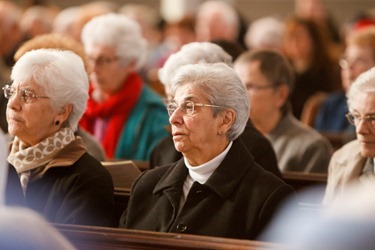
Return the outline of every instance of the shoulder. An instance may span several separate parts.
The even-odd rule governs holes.
[[[88,153],[86,151],[81,157],[78,161],[76,161],[72,167],[72,170],[83,178],[93,178],[106,179],[111,178],[110,174],[106,168],[95,158]]]
[[[336,151],[335,152],[332,157],[331,161],[334,162],[340,163],[341,164],[345,164],[348,160],[352,160],[353,158],[357,157],[361,158],[360,151],[360,145],[358,141],[359,140],[354,140],[350,142],[349,142]]]

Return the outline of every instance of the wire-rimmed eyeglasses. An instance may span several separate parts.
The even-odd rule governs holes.
[[[25,89],[19,89],[18,92],[20,96],[23,100],[25,103],[29,103],[39,98],[51,98],[47,96],[43,96],[35,95],[31,90]],[[10,85],[6,85],[1,89],[3,89],[5,98],[9,99],[14,95],[17,93],[16,89],[14,88]]]
[[[353,114],[349,112],[345,115],[347,119],[352,125],[356,125],[362,120],[368,122],[372,125],[375,126],[375,114],[371,114],[362,116]]]
[[[199,103],[196,103],[192,101],[185,101],[179,105],[175,102],[170,102],[166,104],[169,116],[171,116],[179,107],[186,115],[190,115],[194,114],[196,106],[201,107],[205,107],[220,108],[225,109],[226,107],[215,105]]]

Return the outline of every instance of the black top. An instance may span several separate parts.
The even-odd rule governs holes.
[[[120,227],[131,229],[193,234],[244,239],[255,239],[268,223],[280,204],[290,195],[294,193],[292,188],[273,174],[265,170],[256,163],[241,141],[236,139],[225,158],[204,184],[194,182],[181,209],[180,202],[183,192],[183,184],[188,174],[188,170],[182,159],[175,163],[165,166],[145,171],[136,181],[133,185],[127,210],[123,215],[120,222]]]
[[[47,170],[43,177],[29,183],[24,196],[18,175],[14,167],[10,166],[8,170],[8,179],[6,189],[6,201],[7,205],[16,205],[30,208],[38,212],[45,217],[48,221],[53,223],[74,224],[102,226],[110,226],[114,225],[113,217],[114,207],[114,189],[111,176],[107,170],[94,158],[86,152],[72,166],[64,167],[54,167]]]

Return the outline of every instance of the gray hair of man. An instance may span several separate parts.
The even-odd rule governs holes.
[[[66,50],[46,49],[40,49],[27,52],[17,61],[13,68],[10,79],[14,82],[23,82],[32,81],[41,86],[47,96],[50,97],[53,109],[56,110],[68,104],[72,104],[73,108],[67,120],[62,126],[69,127],[75,131],[79,120],[85,111],[88,98],[88,92],[89,82],[82,59],[74,53]]]
[[[161,83],[165,85],[167,91],[173,77],[178,68],[185,65],[189,64],[204,63],[217,63],[222,62],[232,67],[233,63],[232,57],[226,52],[225,52],[223,48],[216,44],[209,42],[194,42],[183,45],[176,53],[169,56],[163,67],[158,70],[158,76]]]
[[[145,61],[147,52],[147,41],[142,37],[141,29],[138,23],[132,19],[124,15],[120,14],[111,13],[95,17],[88,22],[83,28],[81,35],[82,42],[86,51],[92,47],[97,45],[102,46],[106,46],[114,48],[118,57],[123,65],[128,65],[135,62],[136,69],[140,69],[143,65]]]
[[[178,88],[187,84],[191,85],[194,89],[199,90],[203,93],[205,97],[210,104],[224,107],[235,110],[235,120],[227,135],[228,140],[235,140],[244,130],[249,117],[249,112],[250,106],[248,94],[238,75],[236,73],[233,68],[223,63],[214,63],[212,64],[204,63],[186,65],[179,68],[172,80],[171,85],[171,93],[173,96]],[[213,108],[214,112],[214,118],[218,115],[222,108]]]
[[[347,101],[349,109],[350,110],[352,109],[353,101],[354,101],[354,97],[360,93],[364,93],[375,94],[375,67],[372,68],[359,75],[355,81],[353,82],[348,91],[346,97],[347,95]]]
[[[233,39],[236,39],[239,33],[240,23],[240,19],[238,14],[236,10],[233,5],[229,2],[227,1],[222,1],[212,0],[210,1],[206,1],[200,4],[197,11],[196,18],[197,19],[198,19],[205,16],[209,16],[218,15],[223,22],[228,26],[231,27],[230,31]]]

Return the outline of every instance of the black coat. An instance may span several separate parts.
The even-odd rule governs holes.
[[[97,160],[87,153],[84,153],[82,157],[70,167],[54,167],[47,170],[43,177],[28,184],[25,196],[24,196],[18,175],[14,167],[10,166],[8,170],[8,177],[6,189],[6,201],[7,205],[16,205],[30,208],[38,212],[45,217],[48,221],[53,223],[76,224],[102,226],[110,226],[114,225],[114,196],[112,179],[109,173]]]
[[[293,192],[292,188],[286,184],[279,178],[260,167],[256,162],[240,140],[235,140],[231,148],[225,158],[204,185],[194,183],[179,214],[178,215],[180,201],[182,194],[184,180],[186,179],[188,172],[183,160],[173,164],[146,171],[134,183],[127,209],[120,220],[120,227],[132,229],[193,234],[244,239],[255,239],[271,218],[280,203]]]
[[[253,156],[255,161],[262,167],[266,170],[272,172],[278,177],[282,177],[281,172],[278,166],[277,158],[274,150],[271,144],[268,139],[259,132],[253,125],[249,120],[246,126],[244,131],[239,137],[243,142],[245,146],[248,150]],[[175,149],[172,137],[170,136],[161,141],[155,148],[152,153],[150,159],[150,168],[152,168],[173,163],[177,161],[182,158],[182,154]]]

